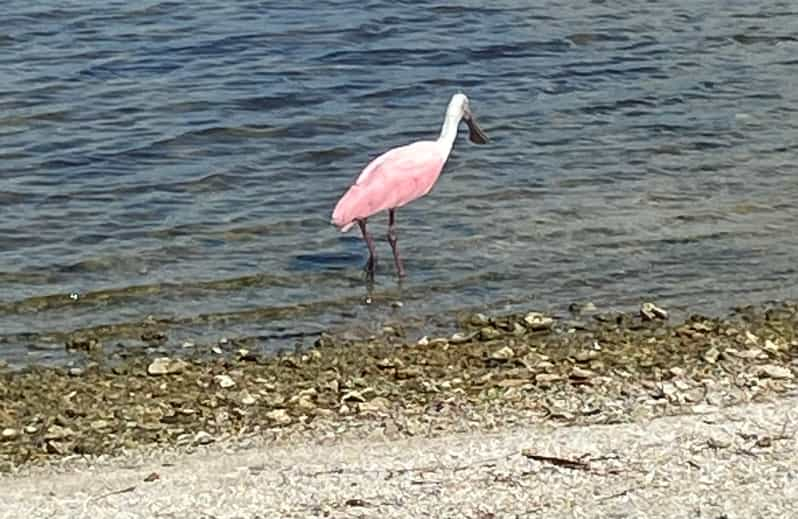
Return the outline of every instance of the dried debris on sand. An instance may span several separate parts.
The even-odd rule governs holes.
[[[512,423],[549,420],[571,423],[621,423],[648,416],[700,412],[794,389],[798,370],[798,304],[782,303],[737,309],[727,319],[692,316],[681,322],[670,322],[666,311],[651,304],[638,314],[579,313],[576,320],[557,319],[535,312],[495,317],[476,314],[465,320],[461,331],[449,338],[428,338],[410,344],[393,334],[364,341],[348,341],[324,334],[309,351],[269,357],[241,349],[222,355],[210,353],[211,347],[194,346],[181,359],[141,354],[113,360],[96,353],[86,368],[31,367],[21,371],[0,370],[0,469],[8,471],[21,465],[77,455],[103,455],[143,446],[204,445],[221,439],[257,434],[276,438],[301,435],[321,439],[344,435],[380,434],[389,437],[433,435],[441,431],[483,430]]]

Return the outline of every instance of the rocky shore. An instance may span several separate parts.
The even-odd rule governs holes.
[[[142,448],[186,449],[250,436],[273,441],[330,441],[342,438],[435,436],[442,433],[491,430],[502,426],[548,422],[560,424],[605,424],[635,421],[647,417],[705,412],[795,390],[798,371],[798,304],[783,302],[738,308],[723,318],[694,315],[672,322],[666,310],[647,303],[636,313],[600,313],[591,305],[575,306],[569,318],[555,318],[534,312],[495,316],[475,314],[463,319],[460,332],[448,337],[426,337],[419,341],[407,341],[398,328],[386,328],[379,336],[355,341],[322,334],[312,349],[274,356],[261,356],[235,340],[185,349],[186,355],[165,356],[151,349],[114,354],[92,350],[90,338],[70,344],[88,350],[89,362],[82,368],[30,367],[20,371],[0,370],[0,470],[14,472],[43,463],[50,464],[105,457]]]

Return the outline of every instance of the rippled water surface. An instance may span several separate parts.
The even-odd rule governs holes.
[[[449,324],[462,309],[508,309],[516,305],[555,310],[584,299],[618,308],[645,299],[719,312],[735,303],[796,296],[798,245],[798,9],[793,2],[540,2],[321,2],[53,2],[5,1],[0,28],[0,357],[14,363],[63,358],[63,334],[107,324],[136,324],[151,318],[168,325],[169,344],[239,335],[255,337],[260,348],[273,350],[329,327],[373,330],[388,322]],[[474,147],[462,135],[432,195],[398,211],[400,239],[410,277],[400,285],[395,278],[382,215],[372,221],[381,261],[370,305],[363,305],[365,248],[356,230],[341,235],[328,222],[335,201],[369,160],[390,147],[437,135],[448,97],[462,88],[493,143]]]

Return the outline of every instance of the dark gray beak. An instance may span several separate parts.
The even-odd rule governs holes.
[[[470,110],[466,110],[463,118],[467,124],[469,129],[469,139],[472,143],[479,144],[487,144],[489,140],[486,134],[483,132]]]

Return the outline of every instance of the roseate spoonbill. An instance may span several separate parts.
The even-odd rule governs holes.
[[[464,120],[468,124],[470,141],[476,144],[487,144],[488,138],[477,123],[470,108],[468,96],[458,92],[450,99],[439,138],[433,141],[425,140],[392,149],[377,157],[364,168],[354,184],[350,186],[338,202],[332,214],[332,223],[340,228],[341,232],[347,232],[356,222],[360,228],[369,251],[369,258],[365,267],[368,278],[373,281],[376,264],[375,244],[367,229],[367,218],[387,209],[389,213],[388,240],[392,249],[398,276],[404,278],[405,272],[398,250],[395,223],[396,209],[427,194],[435,184],[448,158],[456,138],[460,121]]]

